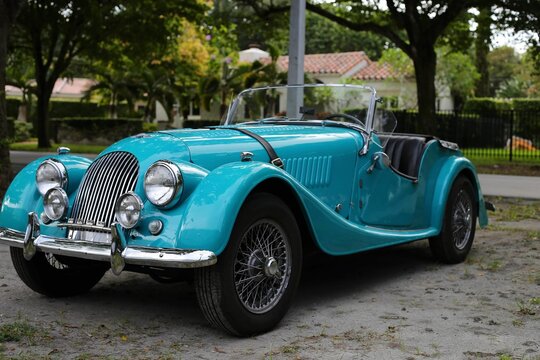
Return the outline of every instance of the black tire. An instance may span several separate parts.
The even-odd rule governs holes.
[[[54,255],[41,252],[37,252],[29,262],[24,258],[22,249],[11,247],[10,250],[12,261],[15,269],[20,278],[28,287],[38,293],[51,297],[62,297],[71,296],[87,292],[101,280],[107,268],[99,266],[83,266],[67,265],[59,260]]]
[[[300,232],[294,215],[281,199],[268,193],[258,193],[249,197],[241,208],[225,251],[219,257],[216,265],[195,270],[195,284],[198,301],[201,309],[207,320],[213,325],[237,336],[250,336],[268,331],[274,328],[288,311],[300,280],[302,259],[302,245]],[[256,245],[254,241],[260,238],[269,246]],[[256,299],[260,289],[260,302]],[[250,294],[254,291],[256,295],[252,299]],[[264,233],[256,233],[264,228]],[[289,271],[281,272],[284,268]]]
[[[434,256],[440,261],[445,263],[452,264],[463,262],[466,258],[471,248],[474,239],[475,233],[477,214],[477,205],[474,188],[469,179],[463,176],[459,176],[454,182],[448,198],[441,233],[437,236],[429,239],[430,248]]]

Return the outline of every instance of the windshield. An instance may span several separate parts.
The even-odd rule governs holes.
[[[222,124],[229,125],[250,122],[262,122],[324,120],[340,122],[346,122],[358,125],[365,129],[368,122],[368,117],[373,113],[376,93],[374,89],[366,86],[343,84],[313,84],[309,85],[273,86],[246,90],[240,93],[231,105],[227,114]]]

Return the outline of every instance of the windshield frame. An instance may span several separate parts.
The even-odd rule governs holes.
[[[368,90],[371,94],[366,117],[365,130],[370,138],[372,130],[374,115],[376,106],[376,102],[378,98],[375,88],[366,85],[344,84],[297,84],[293,85],[271,85],[246,89],[240,92],[229,106],[226,115],[225,120],[222,124],[222,126],[228,126],[237,125],[232,122],[232,117],[236,114],[236,110],[242,98],[242,95],[255,91],[259,91],[279,89],[297,88],[332,87],[352,88]],[[290,122],[298,122],[298,119],[291,119]],[[282,124],[287,124],[287,121],[283,121]]]

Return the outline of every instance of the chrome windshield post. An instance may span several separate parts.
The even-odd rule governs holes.
[[[369,150],[369,145],[371,141],[373,129],[373,125],[376,106],[378,100],[376,90],[373,88],[371,88],[372,92],[369,105],[368,112],[366,118],[366,129],[367,135],[365,138],[365,142],[362,148],[359,153],[359,155],[365,155]]]

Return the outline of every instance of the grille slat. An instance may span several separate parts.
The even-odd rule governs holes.
[[[71,217],[76,225],[79,221],[84,224],[89,221],[110,228],[112,222],[114,218],[114,205],[119,196],[126,192],[134,190],[137,181],[139,170],[139,165],[137,159],[132,154],[125,152],[114,152],[105,155],[96,160],[88,169],[83,179],[74,203]]]
[[[87,215],[92,217],[90,219],[97,221],[103,221],[103,212],[98,210],[102,208],[106,210],[105,203],[112,194],[109,194],[113,188],[112,184],[113,184],[111,177],[115,172],[121,170],[119,164],[122,157],[121,153],[113,153],[110,160],[105,164],[101,173],[96,178],[97,182],[96,183],[97,192],[96,197],[97,201],[92,202]]]

